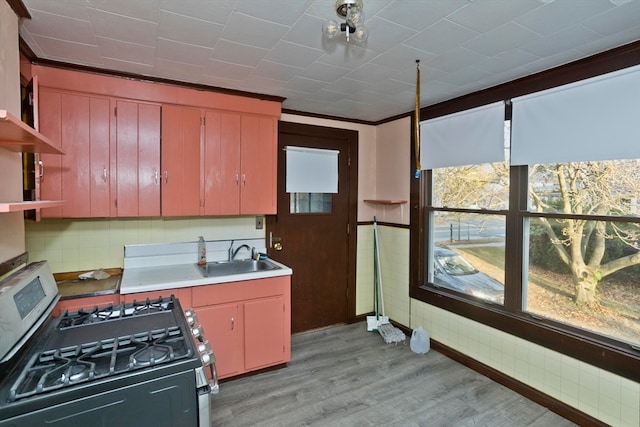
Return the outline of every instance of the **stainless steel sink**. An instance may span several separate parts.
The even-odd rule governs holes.
[[[251,273],[265,271],[280,269],[280,267],[266,260],[254,260],[250,259],[248,260],[220,261],[216,262],[210,262],[205,265],[198,267],[203,277],[216,277],[228,275]]]

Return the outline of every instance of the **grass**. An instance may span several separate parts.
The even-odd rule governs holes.
[[[471,254],[487,263],[504,270],[504,250],[502,247],[488,246],[476,246],[472,247],[465,247],[463,250],[455,249],[456,251],[463,252]]]

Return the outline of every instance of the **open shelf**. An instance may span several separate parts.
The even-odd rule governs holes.
[[[405,204],[408,202],[405,200],[387,200],[369,199],[365,199],[364,202],[366,203],[384,205],[400,205]]]
[[[23,211],[28,210],[62,206],[64,202],[62,201],[40,200],[42,201],[27,201],[5,202],[0,202],[0,213]]]
[[[60,149],[53,145],[52,141],[15,117],[6,110],[0,110],[0,147],[16,152],[56,154],[65,154]]]

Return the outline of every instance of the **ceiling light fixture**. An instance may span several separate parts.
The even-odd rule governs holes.
[[[340,32],[345,32],[345,37],[347,42],[353,41],[359,44],[365,43],[368,37],[368,33],[363,24],[364,23],[363,0],[336,0],[334,6],[338,17],[344,19],[344,22],[339,23],[333,20],[329,20],[323,24],[323,33],[326,38],[331,39],[335,38]]]

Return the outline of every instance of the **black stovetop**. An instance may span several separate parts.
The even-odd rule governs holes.
[[[172,297],[157,300],[93,308],[64,314],[60,317],[49,319],[30,341],[28,347],[6,367],[6,373],[0,380],[0,411],[7,412],[13,406],[20,406],[22,411],[44,407],[83,393],[91,393],[91,388],[103,390],[108,387],[123,386],[156,377],[201,366],[190,330],[177,299]]]

